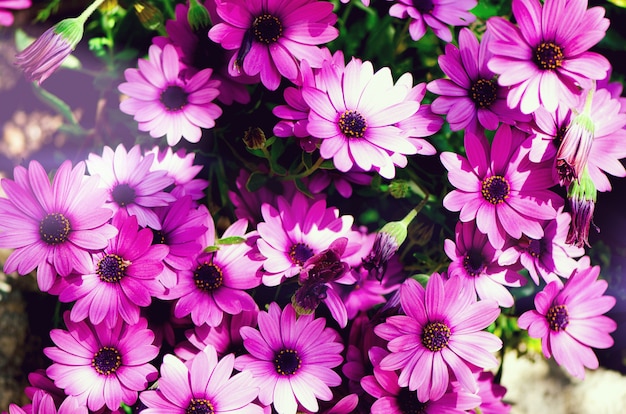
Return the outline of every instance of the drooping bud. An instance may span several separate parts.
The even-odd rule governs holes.
[[[410,185],[408,181],[400,179],[393,179],[389,185],[388,190],[391,196],[397,199],[405,198],[409,196],[411,193]]]
[[[148,1],[144,0],[138,0],[133,3],[133,7],[138,18],[143,27],[150,30],[156,30],[164,24],[165,19],[161,10]]]
[[[189,24],[191,28],[194,32],[207,27],[211,25],[211,21],[210,16],[207,9],[201,4],[196,0],[189,0],[189,7],[187,15],[187,19]]]
[[[250,149],[254,150],[255,149],[260,149],[265,147],[266,143],[266,137],[262,129],[258,127],[250,127],[244,134],[243,140],[245,145]]]
[[[581,247],[584,245],[589,246],[588,238],[591,225],[593,225],[596,231],[599,232],[599,228],[593,224],[593,217],[595,205],[597,198],[597,191],[593,182],[586,168],[585,168],[577,181],[572,181],[568,190],[568,200],[572,216],[570,227],[566,241],[566,243]]]

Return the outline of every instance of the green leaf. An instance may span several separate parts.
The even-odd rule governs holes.
[[[310,191],[305,184],[300,178],[296,178],[294,181],[295,184],[297,189],[305,195],[310,198],[314,198],[313,194]]]
[[[236,236],[225,237],[227,238],[218,239],[216,244],[221,245],[231,245],[244,243],[246,241],[246,237]]]
[[[202,251],[206,253],[211,253],[219,250],[221,248],[218,246],[208,246]]]
[[[626,0],[607,0],[611,3],[619,7],[626,8]]]
[[[48,105],[62,115],[71,125],[76,127],[80,127],[71,110],[71,107],[57,96],[40,87],[33,83],[32,85],[35,95],[43,102]]]
[[[252,172],[246,183],[246,189],[250,192],[254,192],[265,186],[267,183],[268,177],[266,174],[256,171]]]
[[[320,166],[319,168],[322,169],[335,169],[335,167],[332,161],[333,160],[325,160]]]

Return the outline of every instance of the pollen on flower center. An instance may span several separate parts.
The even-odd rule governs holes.
[[[463,265],[466,271],[470,276],[475,277],[479,276],[485,268],[484,262],[484,258],[481,252],[476,250],[470,250],[465,256],[463,260]]]
[[[119,206],[123,207],[130,204],[134,203],[136,196],[136,192],[129,184],[123,183],[121,184],[117,184],[112,190],[111,195],[113,199]]]
[[[470,89],[470,97],[475,104],[482,108],[486,108],[491,106],[495,101],[497,97],[497,90],[496,83],[492,80],[480,79],[473,83]]]
[[[292,375],[296,373],[301,367],[301,360],[298,355],[297,351],[290,349],[282,349],[275,355],[274,362],[275,368],[277,373],[284,376],[288,375]]]
[[[188,102],[188,93],[183,90],[180,86],[174,85],[170,85],[162,92],[160,96],[160,100],[164,106],[167,111],[178,111],[182,109]]]
[[[498,175],[489,177],[482,182],[482,189],[481,191],[484,199],[494,205],[502,203],[509,196],[510,190],[510,186],[507,180],[501,176]]]
[[[432,12],[434,8],[434,4],[432,0],[413,0],[413,6],[422,14],[427,14]]]
[[[561,47],[552,42],[543,42],[538,46],[536,47],[534,57],[535,62],[540,69],[545,70],[553,70],[558,68],[562,66],[564,56]]]
[[[71,228],[69,220],[62,214],[59,213],[47,214],[40,222],[39,227],[39,234],[44,242],[50,245],[56,245],[67,241]]]
[[[557,305],[550,308],[547,313],[546,317],[549,324],[551,330],[556,331],[564,331],[569,323],[569,316],[566,305]]]
[[[422,414],[426,413],[426,409],[429,403],[423,403],[418,400],[416,391],[411,391],[406,387],[400,389],[399,393],[396,397],[396,401],[399,409],[402,414]]]
[[[101,281],[112,283],[119,282],[125,275],[126,269],[130,263],[119,256],[115,254],[108,254],[101,259],[100,259],[97,265],[96,272],[99,276]]]
[[[362,138],[367,128],[367,123],[365,119],[359,112],[352,110],[348,110],[343,113],[339,118],[338,123],[339,128],[344,135],[349,138]]]
[[[428,349],[433,352],[440,351],[447,346],[451,333],[450,329],[446,324],[439,322],[429,322],[424,328],[421,337],[422,344]]]
[[[185,414],[214,414],[215,410],[213,404],[209,400],[196,398],[192,398],[190,402],[185,411]]]
[[[223,283],[223,274],[221,269],[217,265],[206,262],[197,267],[193,275],[196,286],[201,290],[208,292],[218,289]]]
[[[543,245],[542,240],[529,239],[528,247],[526,249],[529,254],[533,257],[537,258],[540,257],[543,250]]]
[[[256,40],[262,43],[268,44],[276,42],[281,37],[283,30],[282,22],[275,16],[268,14],[263,14],[255,19],[252,26],[253,34]]]
[[[110,375],[116,372],[119,367],[121,366],[122,362],[121,356],[118,350],[112,347],[104,346],[99,349],[92,359],[91,364],[94,369],[101,375]]]
[[[161,230],[157,230],[151,229],[151,230],[153,234],[153,239],[152,243],[153,245],[158,244],[167,244],[167,240],[165,235]]]
[[[296,243],[291,247],[289,252],[289,256],[292,262],[293,263],[299,265],[303,265],[305,261],[314,255],[313,250],[307,245],[303,243]]]

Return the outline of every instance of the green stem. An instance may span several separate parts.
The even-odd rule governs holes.
[[[316,160],[316,161],[310,168],[299,174],[293,175],[286,177],[286,179],[293,180],[306,177],[310,175],[318,169],[322,164],[325,160],[325,159],[321,157]]]
[[[103,0],[95,0],[92,4],[83,11],[80,16],[77,17],[78,21],[83,25],[86,21],[96,9],[98,7],[105,1]]]

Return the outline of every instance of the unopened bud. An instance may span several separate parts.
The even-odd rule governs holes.
[[[211,25],[211,21],[210,16],[207,9],[201,4],[196,0],[189,0],[189,7],[187,15],[187,19],[190,26],[193,31],[197,31],[203,28],[207,27]]]
[[[155,30],[164,24],[164,17],[161,11],[155,6],[151,3],[145,0],[137,0],[133,5],[136,14],[142,26],[150,30]]]

